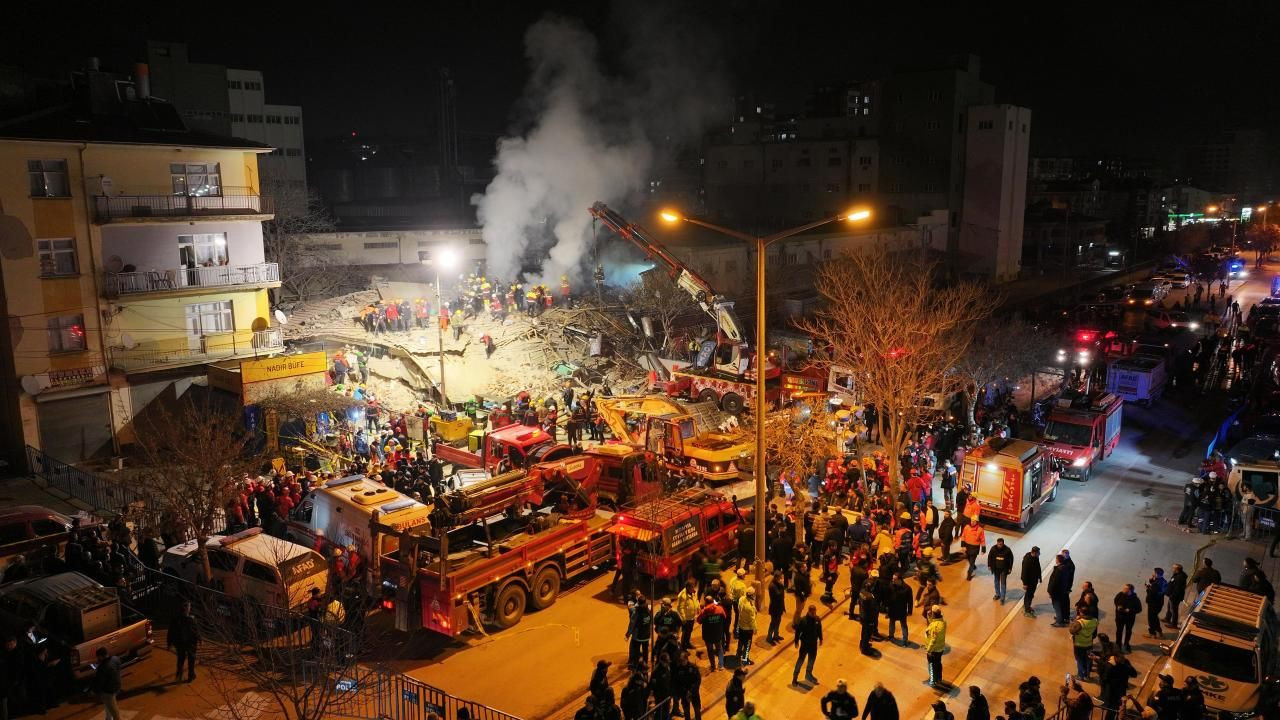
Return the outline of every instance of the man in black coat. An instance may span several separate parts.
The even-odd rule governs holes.
[[[892,693],[879,682],[877,682],[864,704],[861,720],[899,720],[899,711],[895,698]]]
[[[939,524],[938,531],[938,535],[942,550],[942,556],[941,561],[944,565],[952,563],[951,545],[955,538],[957,530],[957,526],[952,513],[950,510],[946,510]]]
[[[1132,584],[1125,584],[1121,591],[1114,598],[1116,629],[1116,646],[1127,652],[1132,652],[1130,643],[1133,627],[1138,616],[1142,611],[1142,602],[1136,593]]]
[[[200,638],[199,629],[192,614],[190,601],[183,601],[180,611],[173,619],[170,625],[167,637],[167,644],[176,654],[177,659],[176,680],[182,680],[184,662],[188,671],[187,682],[192,682],[195,678],[196,651]]]
[[[864,585],[858,599],[861,629],[859,648],[864,655],[875,655],[871,645],[872,638],[878,631],[879,604],[869,584]]]
[[[1189,578],[1180,564],[1175,563],[1172,567],[1173,571],[1168,581],[1165,594],[1168,601],[1164,619],[1164,623],[1167,627],[1176,628],[1179,623],[1179,607],[1185,598]]]
[[[1054,565],[1047,583],[1047,591],[1053,604],[1055,615],[1054,627],[1065,627],[1068,623],[1068,613],[1071,607],[1070,590],[1071,574],[1064,563],[1063,554],[1055,556]]]
[[[885,609],[889,621],[888,638],[892,640],[896,623],[901,625],[903,647],[909,646],[907,621],[913,609],[913,595],[910,589],[903,580],[900,574],[895,574],[887,593]]]
[[[868,578],[868,572],[864,564],[860,562],[854,562],[850,568],[850,601],[848,611],[848,618],[853,619],[857,618],[856,610],[861,591],[865,584]]]
[[[1007,579],[1012,570],[1014,562],[1014,555],[1012,549],[1006,545],[1003,538],[997,538],[995,545],[989,550],[987,564],[993,576],[994,588],[993,600],[998,600],[1002,605],[1005,601],[1007,592]]]
[[[1032,607],[1032,603],[1037,587],[1042,581],[1042,572],[1039,559],[1041,549],[1034,545],[1030,552],[1026,553],[1022,559],[1020,578],[1024,590],[1023,605],[1023,614],[1028,617],[1035,618],[1035,613]]]
[[[793,672],[792,686],[798,684],[798,675],[802,665],[805,664],[806,680],[810,683],[815,685],[819,682],[812,673],[818,648],[823,643],[823,634],[821,622],[815,605],[809,605],[805,615],[795,627],[794,646],[799,649]]]

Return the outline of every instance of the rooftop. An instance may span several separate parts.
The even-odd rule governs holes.
[[[240,149],[265,152],[271,149],[268,145],[241,138],[228,137],[185,128],[172,105],[158,101],[139,100],[123,103],[124,113],[105,115],[78,111],[73,105],[57,106],[0,122],[0,140],[18,140],[48,142],[77,142]]]

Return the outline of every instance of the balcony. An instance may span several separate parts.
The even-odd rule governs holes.
[[[218,195],[191,195],[167,193],[162,190],[94,197],[96,223],[121,222],[145,222],[155,218],[164,219],[204,217],[222,217],[242,215],[259,216],[272,214],[270,198],[263,199],[253,188],[223,186]]]
[[[187,295],[196,294],[206,289],[258,287],[278,287],[280,282],[279,264],[275,263],[261,263],[247,266],[224,265],[190,268],[180,268],[139,272],[105,273],[105,293],[110,298],[147,293],[161,293],[169,295]]]
[[[198,338],[182,338],[176,342],[185,343],[179,347],[172,342],[143,345],[133,348],[110,348],[110,365],[113,369],[129,372],[138,372],[201,364],[235,358],[246,358],[270,355],[284,350],[283,334],[280,327],[274,327],[259,331],[241,331],[202,336]]]

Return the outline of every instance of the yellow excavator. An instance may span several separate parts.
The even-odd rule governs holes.
[[[683,403],[661,395],[631,395],[627,396],[603,396],[594,398],[596,409],[617,440],[654,453],[671,473],[710,484],[721,484],[747,478],[751,472],[754,443],[748,434],[737,430],[735,417],[720,412],[715,402]]]

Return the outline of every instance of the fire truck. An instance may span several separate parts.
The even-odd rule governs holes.
[[[1058,473],[1050,467],[1049,455],[1039,444],[1025,440],[996,438],[966,454],[960,473],[961,484],[973,487],[972,494],[978,500],[981,517],[1014,523],[1019,529],[1024,529],[1044,503],[1057,499]]]
[[[555,602],[563,586],[614,560],[614,536],[610,533],[611,515],[597,510],[597,489],[603,465],[598,457],[579,455],[503,473],[437,498],[428,523],[405,529],[382,523],[376,514],[370,522],[383,592],[383,607],[396,610],[396,629],[411,630],[420,626],[452,637],[472,627],[483,632],[486,624],[505,629],[518,623],[527,609],[542,610]]]
[[[497,474],[515,469],[522,469],[536,463],[553,461],[570,456],[574,453],[569,445],[557,442],[541,428],[517,423],[486,432],[479,430],[473,431],[460,441],[449,442],[442,437],[434,439],[432,443],[433,455],[456,466],[475,468],[483,468],[491,474]]]
[[[1061,477],[1088,481],[1095,466],[1105,460],[1114,450],[1118,442],[1121,430],[1123,399],[1111,393],[1103,392],[1065,394],[1049,411],[1041,443],[1053,457]]]
[[[615,439],[634,446],[644,448],[663,460],[663,467],[671,474],[708,483],[736,482],[745,474],[749,474],[754,443],[746,434],[735,430],[720,429],[724,419],[713,403],[684,404],[660,395],[601,396],[594,399],[597,410],[610,428]]]
[[[697,550],[713,550],[721,557],[732,555],[737,549],[737,534],[743,519],[735,505],[721,494],[703,489],[692,488],[627,508],[615,515],[607,531],[618,537],[618,562],[624,552],[635,553],[637,571],[665,584],[683,579],[699,568],[690,567]]]

